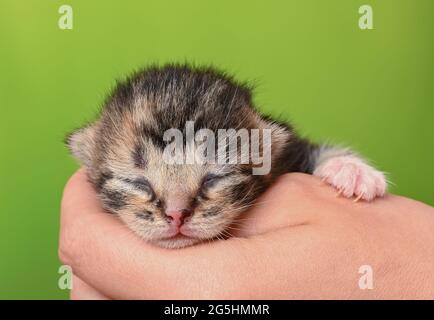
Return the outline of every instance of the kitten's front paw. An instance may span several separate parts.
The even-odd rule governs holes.
[[[387,183],[384,174],[365,163],[364,161],[357,157],[352,155],[334,157],[326,160],[316,168],[313,174],[320,177],[325,181],[338,189],[339,193],[349,198],[355,196],[357,200],[362,199],[368,201],[372,200],[376,197],[380,197],[385,194],[387,187]]]

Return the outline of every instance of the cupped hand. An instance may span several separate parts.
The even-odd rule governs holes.
[[[335,190],[324,184],[317,178],[302,174],[289,174],[282,176],[228,231],[234,236],[228,240],[208,242],[188,248],[172,250],[159,248],[146,243],[133,233],[114,216],[104,212],[91,185],[87,181],[84,170],[79,170],[66,185],[62,202],[59,253],[62,262],[71,266],[75,277],[72,298],[159,299],[301,299],[434,298],[434,208],[416,201],[391,195],[373,202],[356,202],[336,196]],[[359,272],[364,265],[372,270],[372,289],[361,287],[359,281],[365,275]]]

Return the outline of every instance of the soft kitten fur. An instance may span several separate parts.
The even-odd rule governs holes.
[[[100,196],[103,206],[110,212],[116,214],[134,231],[145,240],[163,247],[174,248],[188,246],[206,239],[220,237],[241,212],[254,203],[255,199],[268,188],[277,177],[287,172],[302,172],[317,175],[336,188],[345,196],[369,201],[386,192],[386,182],[383,174],[372,167],[350,150],[326,145],[316,145],[297,136],[292,127],[262,115],[254,108],[249,87],[236,81],[231,77],[212,68],[193,67],[186,65],[167,65],[162,67],[150,67],[134,74],[118,84],[107,100],[97,120],[91,124],[72,133],[67,140],[70,150],[86,169],[89,178]],[[238,164],[169,165],[162,161],[162,152],[166,144],[162,138],[165,131],[171,128],[184,129],[187,120],[195,122],[195,129],[206,128],[213,130],[247,128],[272,129],[271,172],[266,175],[252,175],[252,165]],[[169,210],[175,210],[185,215],[180,235],[178,226],[174,226],[174,217],[166,215]]]

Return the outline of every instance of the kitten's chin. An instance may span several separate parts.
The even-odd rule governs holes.
[[[202,241],[201,240],[201,239],[189,237],[181,235],[179,235],[174,237],[165,239],[160,239],[152,241],[151,243],[160,247],[171,249],[175,249],[182,248],[194,245]]]

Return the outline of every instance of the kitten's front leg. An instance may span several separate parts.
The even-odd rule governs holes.
[[[315,167],[312,174],[321,177],[324,181],[338,189],[339,193],[348,198],[355,197],[356,201],[360,199],[370,201],[377,197],[381,197],[385,194],[387,187],[386,179],[383,173],[377,170],[368,164],[361,158],[350,151],[349,150],[326,146],[321,146],[316,151]]]

